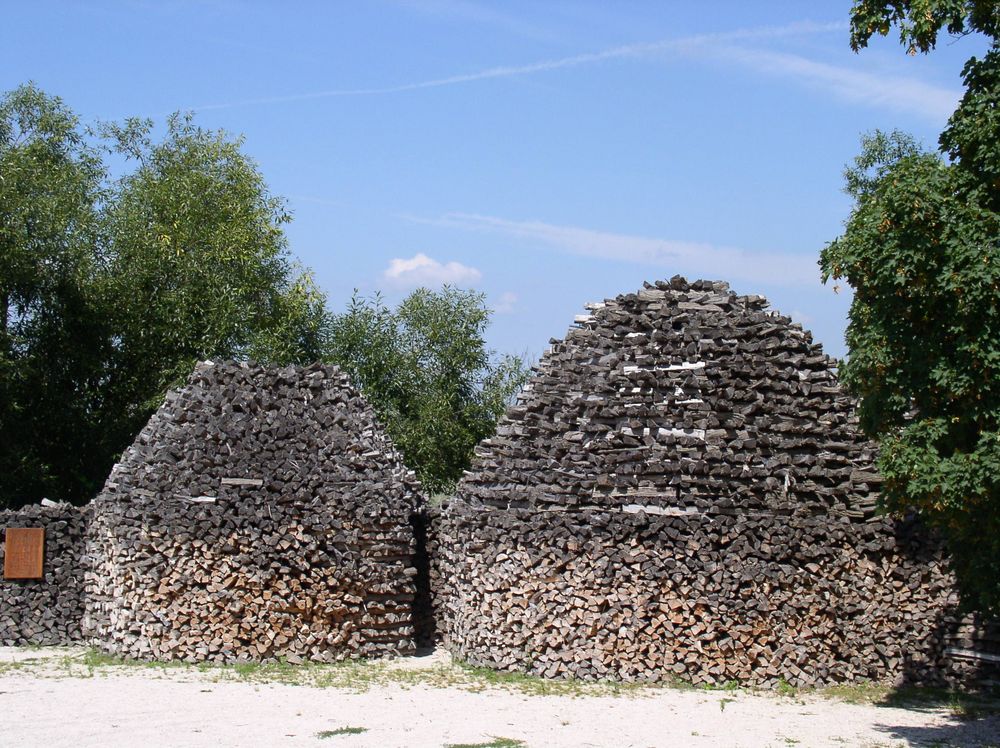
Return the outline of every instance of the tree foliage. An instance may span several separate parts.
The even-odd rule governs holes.
[[[309,277],[290,263],[281,226],[289,219],[281,201],[271,196],[255,164],[242,152],[240,140],[198,128],[187,118],[171,117],[162,140],[153,141],[151,123],[133,119],[120,126],[105,126],[91,137],[61,101],[27,84],[6,95],[0,105],[0,504],[15,506],[43,497],[87,501],[100,484],[114,460],[159,403],[166,388],[185,377],[199,357],[250,357],[277,362],[312,361],[323,356],[329,320],[323,298]],[[105,154],[135,166],[118,179],[110,178]]]
[[[899,28],[900,42],[911,55],[919,52],[926,53],[936,46],[939,33],[943,29],[954,35],[977,32],[996,39],[1000,30],[1000,5],[994,0],[855,0],[851,13],[851,46],[854,52],[864,48],[875,34],[886,36],[894,25]]]
[[[44,494],[57,494],[64,482],[81,480],[101,451],[90,439],[97,422],[94,391],[100,380],[100,363],[107,349],[106,329],[94,295],[94,280],[102,268],[93,250],[99,231],[97,206],[104,172],[99,154],[85,143],[77,119],[64,105],[25,85],[0,100],[0,500],[22,500]]]
[[[324,299],[307,274],[295,269],[289,258],[282,226],[290,220],[281,200],[271,195],[256,165],[242,152],[242,140],[195,127],[189,118],[174,116],[168,120],[166,136],[154,145],[148,137],[151,123],[132,120],[123,127],[106,126],[102,134],[137,167],[112,185],[104,214],[107,243],[106,266],[101,291],[115,334],[108,391],[115,414],[135,409],[135,417],[123,422],[123,436],[135,432],[162,397],[165,388],[186,378],[198,358],[246,358],[283,363],[316,361],[322,356],[325,340]]]
[[[484,333],[491,317],[481,294],[445,287],[439,292],[419,288],[391,310],[379,296],[364,299],[356,294],[345,312],[333,318],[330,357],[350,374],[378,413],[408,465],[415,470],[428,491],[446,491],[453,487],[470,461],[475,444],[492,433],[513,393],[524,383],[527,372],[521,359],[513,356],[497,356],[485,346]]]
[[[161,402],[166,389],[183,381],[199,358],[236,358],[283,364],[330,360],[342,363],[375,406],[406,457],[432,491],[451,487],[468,464],[475,443],[489,434],[526,373],[520,359],[487,351],[483,337],[490,315],[480,294],[452,289],[414,292],[394,311],[375,299],[354,299],[345,314],[332,316],[311,275],[290,260],[283,228],[290,218],[282,200],[272,195],[255,163],[244,154],[242,139],[197,127],[190,117],[173,115],[158,139],[150,121],[138,119],[86,129],[59,99],[26,84],[0,99],[0,506],[17,506],[46,497],[84,502],[94,495],[114,461]]]
[[[887,34],[891,24],[899,24],[902,43],[912,52],[932,49],[942,28],[952,33],[979,31],[993,38],[992,48],[980,59],[972,58],[964,68],[965,94],[940,139],[941,153],[926,152],[904,133],[876,133],[863,139],[862,152],[846,173],[847,192],[856,200],[843,235],[828,245],[820,257],[824,279],[845,278],[855,290],[846,338],[851,356],[842,368],[843,382],[860,398],[859,415],[865,432],[880,440],[880,465],[885,481],[882,498],[886,509],[900,514],[915,510],[945,532],[968,605],[982,610],[1000,613],[1000,105],[1000,49],[997,42],[999,4],[974,0],[914,0],[910,2],[863,2],[855,3],[851,42],[856,49],[864,46],[873,33]]]

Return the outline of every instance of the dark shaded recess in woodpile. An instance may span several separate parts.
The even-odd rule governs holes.
[[[171,393],[115,467],[96,501],[88,545],[94,565],[90,575],[85,628],[98,644],[117,654],[138,658],[226,661],[272,659],[329,661],[343,657],[410,653],[415,650],[416,544],[411,518],[422,505],[418,483],[376,421],[373,411],[336,367],[321,365],[279,368],[242,364],[199,363],[186,386]]]
[[[722,282],[688,282],[679,277],[589,307],[563,340],[555,340],[492,438],[481,443],[454,499],[433,512],[430,536],[431,576],[439,634],[453,653],[475,664],[548,676],[650,680],[679,677],[695,683],[721,683],[818,685],[863,679],[931,683],[997,677],[1000,639],[996,624],[959,616],[953,576],[939,541],[912,521],[896,522],[876,515],[878,477],[874,446],[860,434],[851,400],[838,385],[834,362],[797,323],[769,309],[763,296],[737,296]]]
[[[85,535],[90,515],[89,507],[78,508],[65,503],[52,506],[29,506],[16,510],[0,511],[0,567],[4,562],[6,528],[41,527],[45,533],[42,579],[0,580],[0,645],[63,645],[82,642],[81,623],[84,613],[86,557],[85,552]]]

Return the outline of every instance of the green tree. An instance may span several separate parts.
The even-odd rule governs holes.
[[[936,46],[938,36],[942,29],[953,35],[959,35],[977,32],[996,40],[1000,31],[1000,5],[994,0],[855,0],[851,13],[851,47],[855,51],[865,48],[873,35],[887,36],[892,26],[898,26],[901,43],[911,55],[919,52],[926,53]]]
[[[422,288],[412,293],[393,311],[378,296],[368,299],[355,295],[345,313],[334,316],[329,357],[347,371],[375,409],[406,460],[430,492],[451,490],[471,460],[474,445],[493,432],[509,401],[525,380],[528,373],[521,358],[496,355],[485,346],[484,334],[491,317],[482,294],[445,287],[439,293]]]
[[[134,120],[88,133],[60,100],[26,85],[3,97],[0,110],[0,505],[16,506],[46,497],[84,502],[94,494],[113,463],[160,402],[166,389],[186,378],[197,358],[252,358],[277,363],[310,362],[323,357],[330,324],[323,297],[309,276],[290,261],[282,228],[289,218],[281,201],[270,194],[256,165],[243,153],[241,140],[195,127],[189,118],[171,117],[162,140],[153,141],[150,122]],[[126,173],[117,180],[110,179],[102,156],[125,157]]]
[[[159,404],[165,390],[186,378],[197,360],[205,358],[251,358],[278,363],[318,361],[325,345],[326,302],[308,274],[295,269],[288,256],[282,226],[290,220],[282,200],[271,195],[255,163],[242,152],[242,140],[196,127],[189,117],[172,116],[168,121],[166,135],[158,144],[149,141],[151,123],[135,120],[102,129],[115,150],[138,165],[112,186],[104,217],[108,256],[101,292],[115,335],[109,375],[107,410],[115,443],[127,442]]]
[[[475,443],[487,435],[526,374],[519,358],[494,356],[482,339],[490,316],[481,295],[450,289],[415,292],[393,311],[380,301],[355,298],[346,314],[331,316],[310,274],[291,262],[282,226],[290,219],[282,201],[271,194],[255,163],[243,153],[242,140],[197,127],[189,117],[171,116],[161,139],[153,138],[152,122],[135,119],[86,131],[62,101],[25,85],[0,100],[0,506],[18,506],[44,497],[84,502],[96,492],[114,461],[159,404],[166,389],[183,381],[199,358],[248,358],[285,365],[333,358],[351,372],[376,407],[406,457],[433,491],[452,486],[467,465]],[[123,166],[123,174],[112,180],[105,159]]]
[[[10,92],[0,100],[0,507],[7,501],[15,506],[43,495],[61,495],[65,484],[87,480],[93,461],[106,459],[91,438],[95,430],[95,403],[101,378],[101,362],[107,351],[106,327],[94,294],[94,281],[101,268],[98,246],[98,205],[105,171],[98,152],[87,144],[78,120],[65,105],[29,83]]]
[[[876,133],[864,139],[862,152],[846,173],[847,191],[856,201],[843,235],[824,248],[820,262],[824,279],[845,278],[855,291],[846,335],[850,355],[842,370],[843,382],[859,399],[859,414],[864,431],[880,441],[880,466],[885,479],[882,498],[887,510],[900,514],[915,510],[945,533],[968,606],[989,612],[1000,612],[1000,120],[1000,4],[978,0],[913,0],[909,2],[862,2],[854,4],[851,45],[862,49],[874,33],[887,34],[892,24],[899,24],[902,44],[911,52],[932,50],[942,28],[952,33],[982,32],[993,40],[987,55],[969,60],[963,72],[966,92],[940,138],[941,154],[924,151],[907,135]]]

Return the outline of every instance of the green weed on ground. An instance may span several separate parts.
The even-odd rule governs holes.
[[[779,695],[789,697],[798,695],[798,690],[783,678],[780,679],[776,690]]]
[[[504,688],[518,691],[528,695],[551,696],[636,695],[670,686],[666,683],[606,681],[586,681],[575,679],[550,679],[520,672],[498,671],[488,667],[477,666],[459,662],[452,666],[462,673],[471,690],[477,691],[489,688]]]
[[[403,687],[456,688],[474,692],[501,689],[533,696],[613,696],[644,697],[666,688],[672,689],[771,694],[795,698],[816,697],[835,699],[849,703],[928,710],[946,709],[958,717],[971,719],[1000,713],[1000,692],[970,692],[925,688],[895,688],[873,683],[861,683],[813,689],[798,689],[783,680],[772,690],[742,688],[734,681],[716,685],[704,684],[697,686],[679,679],[657,682],[586,681],[571,679],[548,679],[519,672],[509,672],[457,662],[445,662],[423,667],[410,667],[406,660],[345,660],[328,664],[309,662],[294,664],[282,660],[226,664],[173,661],[142,661],[121,658],[92,648],[64,650],[11,662],[0,662],[0,676],[15,673],[39,677],[98,677],[139,671],[160,677],[195,678],[199,680],[291,685],[364,692],[373,687],[395,685]],[[722,710],[733,699],[724,697],[719,705]]]
[[[507,688],[530,694],[555,694],[562,695],[636,692],[636,684],[609,683],[604,684],[575,681],[551,681],[539,677],[513,673],[499,673],[489,669],[446,663],[420,668],[407,668],[405,660],[345,660],[328,664],[311,662],[293,664],[283,660],[237,663],[189,663],[182,661],[148,661],[123,658],[93,648],[79,650],[58,657],[36,658],[0,664],[0,673],[16,670],[38,677],[92,677],[143,672],[158,677],[170,671],[179,676],[191,675],[211,681],[235,681],[259,684],[270,683],[341,689],[362,692],[372,687],[391,684],[407,687],[453,687],[476,691],[492,688]]]
[[[447,744],[444,748],[517,748],[527,745],[522,741],[504,737],[495,737],[491,742],[477,743]]]
[[[315,733],[315,737],[321,739],[325,739],[338,736],[351,735],[357,735],[367,732],[368,728],[362,727],[346,726],[331,730],[325,730]]]
[[[13,672],[26,669],[31,663],[30,659],[29,661],[16,661],[0,663],[0,676],[6,675]]]

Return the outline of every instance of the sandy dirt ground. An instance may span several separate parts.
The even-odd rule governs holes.
[[[646,688],[619,693],[530,693],[510,685],[494,685],[470,680],[456,685],[433,674],[453,667],[439,655],[388,665],[415,671],[404,683],[390,678],[370,679],[362,668],[356,684],[322,686],[231,677],[226,671],[105,665],[84,668],[85,651],[0,648],[0,745],[54,748],[89,746],[222,746],[443,747],[465,744],[503,748],[520,744],[529,748],[659,746],[1000,746],[1000,715],[960,720],[944,707],[906,709],[848,703],[826,696]]]

